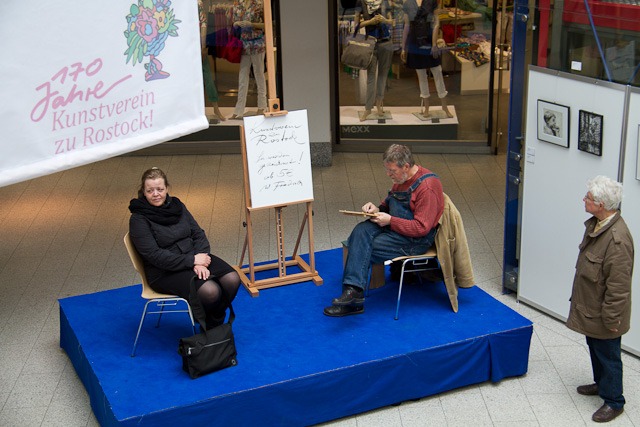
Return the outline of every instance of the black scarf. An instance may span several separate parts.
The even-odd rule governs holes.
[[[178,198],[167,195],[165,203],[161,206],[157,207],[150,204],[144,196],[131,200],[129,207],[130,212],[142,215],[150,221],[162,225],[172,225],[178,223],[182,214],[184,206],[182,202]]]

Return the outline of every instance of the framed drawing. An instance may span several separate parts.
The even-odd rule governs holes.
[[[567,148],[569,147],[570,115],[570,107],[561,105],[542,100],[537,100],[537,138],[542,141],[548,142],[554,144]]]
[[[602,156],[603,119],[603,116],[595,113],[579,110],[579,126],[578,149],[598,156]]]

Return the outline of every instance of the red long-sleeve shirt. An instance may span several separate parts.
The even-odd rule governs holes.
[[[444,201],[442,184],[439,178],[435,177],[431,177],[426,179],[412,192],[410,202],[410,208],[414,216],[413,220],[404,219],[392,216],[390,226],[393,231],[408,237],[422,237],[429,233],[438,223],[444,209]],[[410,178],[402,184],[394,184],[391,191],[407,191],[412,184],[420,177],[433,172],[419,165],[417,172]],[[384,212],[388,212],[390,207],[385,203],[386,197],[381,203],[380,210]]]

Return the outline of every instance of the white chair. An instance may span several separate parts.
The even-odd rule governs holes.
[[[384,265],[390,265],[395,262],[401,263],[400,276],[396,310],[394,319],[398,321],[401,295],[402,291],[405,273],[418,273],[431,270],[439,270],[441,267],[437,257],[436,247],[434,243],[424,254],[413,256],[401,256],[384,262]],[[421,275],[418,275],[419,280],[422,281]]]
[[[402,256],[387,260],[382,264],[372,264],[371,272],[368,284],[365,289],[365,295],[368,295],[370,289],[375,289],[384,286],[386,281],[385,272],[385,266],[388,266],[396,262],[401,263],[399,288],[398,293],[395,320],[398,320],[400,301],[404,277],[404,273],[421,272],[431,270],[439,270],[441,267],[437,257],[435,242],[427,251],[426,253],[414,256]],[[348,250],[347,241],[343,241],[343,267],[348,255]],[[422,277],[418,275],[419,280],[422,281]]]
[[[124,236],[124,243],[135,270],[140,274],[142,281],[142,291],[141,295],[146,301],[137,332],[132,350],[131,357],[135,357],[136,348],[143,323],[147,314],[159,314],[156,326],[158,328],[163,313],[188,313],[194,334],[196,333],[195,324],[191,308],[186,299],[173,295],[157,293],[148,284],[142,259],[133,244],[128,233]],[[149,304],[155,304],[156,311],[149,311]],[[186,309],[179,308],[179,303],[184,303]],[[154,309],[153,305],[150,309]]]

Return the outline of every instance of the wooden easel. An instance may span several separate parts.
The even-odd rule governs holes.
[[[258,296],[259,290],[269,288],[312,280],[316,286],[323,284],[323,280],[315,269],[312,211],[313,200],[303,200],[295,203],[306,203],[306,211],[298,233],[297,239],[292,256],[289,260],[286,259],[284,243],[284,228],[282,210],[289,205],[276,205],[253,208],[251,199],[250,182],[244,126],[240,126],[240,130],[244,172],[244,187],[246,211],[246,224],[247,232],[239,264],[235,269],[239,273],[242,283],[252,296]],[[275,208],[275,214],[278,258],[276,262],[258,266],[254,265],[252,220],[251,215],[253,210]],[[264,12],[266,47],[266,55],[268,86],[268,111],[264,117],[274,117],[288,114],[288,112],[280,110],[280,102],[276,93],[273,36],[271,6],[271,0],[264,0]],[[309,257],[308,263],[298,255],[298,251],[304,228],[308,225]],[[256,281],[255,272],[274,270],[278,270],[278,276]],[[287,267],[296,267],[300,269],[299,273],[287,274]],[[248,267],[242,267],[247,250],[249,260]]]

